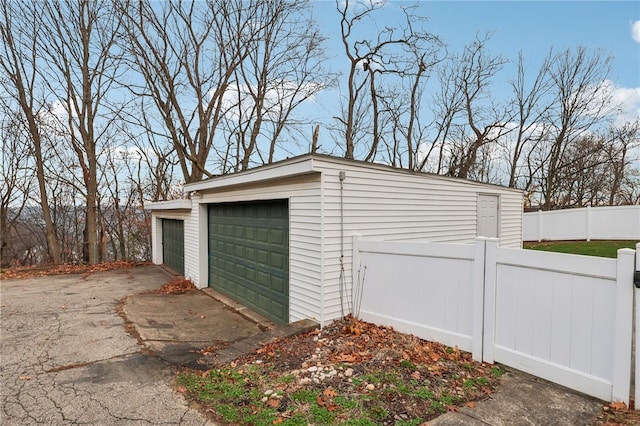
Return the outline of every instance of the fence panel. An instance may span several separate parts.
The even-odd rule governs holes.
[[[494,360],[566,386],[610,401],[613,387],[616,314],[618,307],[617,260],[554,253],[536,252],[498,248],[496,252],[495,319],[493,350]]]
[[[469,352],[473,352],[474,276],[473,272],[476,250],[475,245],[386,242],[361,241],[356,244],[359,248],[359,272],[361,289],[362,296],[359,315],[364,320],[393,327],[400,331],[413,334],[424,339],[437,341]]]
[[[523,241],[560,240],[589,240],[593,239],[608,240],[635,240],[640,239],[640,206],[609,206],[593,208],[589,207],[552,211],[524,213],[523,218]]]
[[[364,320],[393,327],[400,331],[472,352],[475,360],[502,363],[602,399],[629,402],[632,352],[634,249],[618,250],[618,259],[612,259],[515,249],[498,248],[496,239],[478,239],[474,245],[362,241],[354,237],[354,265],[358,279],[354,284],[354,294],[361,294],[359,316]]]

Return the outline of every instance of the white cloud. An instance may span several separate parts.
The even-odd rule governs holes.
[[[296,83],[289,81],[275,81],[270,83],[264,94],[264,106],[265,115],[268,119],[277,120],[282,108],[290,102],[295,103],[305,101],[314,103],[317,94],[322,90],[322,86],[318,83],[306,83],[301,86]],[[235,120],[240,119],[240,112],[245,118],[252,117],[255,104],[251,95],[256,90],[256,86],[250,86],[241,84],[230,88],[223,94],[223,104],[225,108],[229,110],[229,114]]]
[[[640,20],[633,22],[631,28],[631,32],[633,40],[639,43],[640,43]]]
[[[617,106],[615,113],[616,122],[621,124],[625,122],[632,121],[640,119],[640,87],[630,88],[620,87],[613,85],[612,92],[613,105]]]
[[[589,103],[584,112],[586,115],[599,116],[604,113],[608,117],[614,119],[616,124],[622,124],[640,119],[640,87],[632,88],[621,87],[611,80],[607,79],[602,81],[599,85],[590,87],[590,90],[583,91],[584,101]]]

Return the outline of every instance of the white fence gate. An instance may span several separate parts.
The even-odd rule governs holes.
[[[474,245],[367,241],[354,238],[354,286],[361,286],[360,316],[363,320],[391,326],[402,331],[472,352],[474,360],[502,363],[604,400],[629,402],[632,344],[634,251],[630,249],[619,250],[617,259],[611,259],[514,249],[498,248],[496,240],[479,239]]]

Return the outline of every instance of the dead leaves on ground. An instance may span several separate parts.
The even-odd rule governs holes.
[[[54,275],[79,274],[89,274],[98,272],[129,268],[142,265],[149,265],[149,262],[112,261],[93,265],[79,264],[42,265],[4,269],[0,273],[0,279],[20,279],[33,278]]]
[[[613,402],[608,405],[603,407],[603,411],[597,422],[594,424],[601,426],[635,425],[640,424],[640,411],[634,410],[634,400],[632,399],[628,407],[624,402],[618,401]]]
[[[470,409],[476,405],[469,401],[485,399],[490,394],[497,381],[488,365],[473,362],[470,354],[462,352],[457,348],[423,340],[413,336],[397,332],[391,327],[380,326],[349,317],[329,323],[321,330],[271,341],[250,354],[231,363],[231,368],[241,368],[245,365],[269,365],[269,370],[263,375],[265,383],[255,384],[261,388],[276,389],[284,395],[283,399],[268,398],[264,403],[275,404],[279,401],[278,412],[273,424],[284,423],[295,407],[287,396],[302,390],[313,390],[316,394],[311,401],[298,407],[316,406],[342,418],[354,414],[340,404],[345,399],[351,399],[360,393],[366,405],[381,404],[389,419],[397,415],[426,419],[434,415],[434,403],[443,411],[454,411],[465,405]],[[361,405],[352,410],[369,410]],[[483,381],[475,381],[475,377],[482,377]]]
[[[163,286],[155,290],[148,292],[148,294],[181,294],[197,290],[194,284],[191,280],[183,278],[176,278]],[[203,319],[206,317],[202,314],[199,318]]]

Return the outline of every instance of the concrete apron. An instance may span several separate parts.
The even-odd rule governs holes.
[[[308,331],[318,327],[318,323],[308,320],[283,326],[279,326],[210,289],[179,294],[138,294],[127,297],[122,306],[122,311],[129,324],[129,330],[146,349],[167,362],[186,367],[205,370],[227,363],[238,357],[250,352],[273,339]]]

